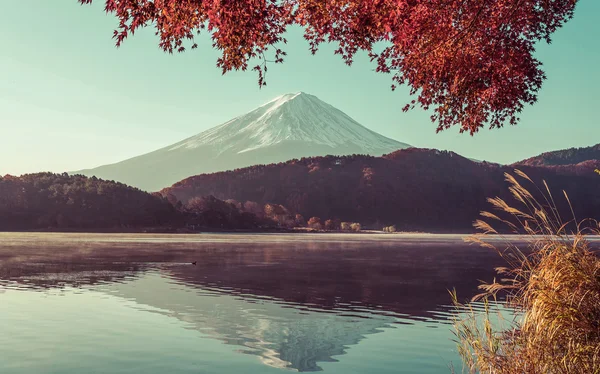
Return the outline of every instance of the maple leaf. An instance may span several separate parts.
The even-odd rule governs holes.
[[[519,123],[518,115],[526,105],[534,105],[545,77],[541,64],[534,56],[536,42],[543,40],[549,43],[553,33],[572,17],[577,0],[330,0],[163,0],[104,0],[106,12],[114,14],[120,22],[114,36],[118,46],[139,27],[155,27],[159,38],[159,46],[168,53],[185,51],[184,40],[189,40],[192,50],[197,47],[193,36],[203,30],[209,32],[215,48],[222,53],[216,64],[225,73],[234,70],[246,70],[250,60],[261,59],[257,69],[259,85],[264,87],[267,58],[275,49],[273,63],[282,63],[286,54],[276,46],[288,43],[283,36],[290,25],[302,26],[312,54],[316,53],[320,44],[325,42],[337,44],[334,53],[341,55],[344,63],[350,66],[357,51],[367,51],[378,72],[392,75],[392,91],[399,85],[407,85],[417,101],[403,108],[409,110],[418,106],[426,110],[433,109],[432,121],[437,123],[437,132],[456,126],[472,135],[484,127],[495,128]],[[90,4],[94,0],[77,0],[82,4]],[[372,51],[382,43],[384,47],[377,53]]]

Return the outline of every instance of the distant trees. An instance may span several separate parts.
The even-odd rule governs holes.
[[[353,223],[349,225],[351,230],[356,232],[361,231],[362,226],[361,225],[360,223]]]
[[[273,220],[279,227],[288,228],[292,228],[296,226],[295,217],[291,215],[289,211],[283,205],[277,204],[273,204],[267,203],[264,207],[265,216]]]
[[[186,228],[196,230],[201,228],[212,229],[258,229],[308,227],[318,230],[337,230],[341,227],[336,219],[328,219],[323,222],[318,216],[311,217],[307,223],[302,214],[292,212],[281,204],[270,203],[262,204],[252,201],[241,203],[235,199],[222,200],[212,195],[194,196],[182,202],[175,194],[167,190],[160,193],[147,193],[120,183],[77,175],[45,173],[39,173],[16,177],[8,175],[0,178],[0,230],[51,229],[83,229],[98,230],[102,229],[131,230],[151,228],[177,230]],[[348,226],[348,230],[356,230],[356,226]]]
[[[246,201],[243,205],[243,210],[257,215],[261,214],[263,212],[263,208],[257,203],[253,201]]]
[[[296,227],[302,227],[306,226],[307,223],[303,216],[300,214],[296,214],[295,217],[295,221]]]
[[[341,222],[340,227],[342,231],[354,231],[356,232],[361,231],[362,226],[361,225],[360,223],[354,222]]]
[[[241,210],[243,209],[243,205],[239,202],[237,200],[231,199],[226,199],[225,202],[232,205],[236,207],[236,209]]]
[[[263,206],[267,203],[284,205],[293,215],[299,214],[306,218],[320,217],[323,223],[328,219],[338,218],[346,222],[359,222],[366,226],[381,229],[384,224],[393,223],[404,231],[472,232],[472,220],[483,209],[487,196],[499,195],[504,198],[504,173],[512,170],[513,166],[474,162],[451,152],[411,148],[398,151],[383,157],[359,156],[314,157],[281,164],[246,168],[236,171],[190,177],[178,185],[165,189],[162,193],[171,193],[183,199],[193,196],[209,194],[215,191],[226,191],[217,198],[231,198],[241,201],[254,201]],[[600,160],[591,160],[589,164],[580,164],[569,166],[518,166],[536,181],[545,180],[553,185],[570,193],[576,215],[599,218],[600,202],[594,194],[600,187],[600,178],[594,178],[593,170],[600,167]],[[369,183],[365,183],[364,172],[365,168],[372,170]],[[316,164],[321,165],[320,170],[311,172]],[[296,226],[305,226],[297,221]],[[459,207],[455,201],[462,201]]]
[[[39,173],[18,177],[10,176],[0,177],[0,230],[54,229],[63,230],[79,229],[94,230],[103,230],[107,229],[122,230],[160,229],[177,230],[186,228],[250,229],[294,226],[294,217],[281,205],[271,204],[265,208],[271,212],[270,216],[265,215],[263,207],[257,203],[249,201],[243,204],[235,200],[223,201],[211,195],[193,197],[182,203],[173,193],[147,193],[120,183],[77,175],[71,176],[67,174]]]
[[[330,231],[339,230],[340,226],[340,224],[334,220],[330,219],[329,219],[325,221],[324,226],[325,229]]]
[[[184,206],[183,211],[192,214],[195,219],[195,225],[206,225],[210,223],[214,226],[225,228],[242,228],[253,227],[257,225],[264,227],[275,227],[287,229],[306,227],[316,230],[324,229],[330,231],[340,230],[340,221],[333,219],[328,219],[324,221],[319,217],[315,216],[306,221],[303,215],[293,213],[287,208],[281,204],[267,203],[263,205],[252,201],[246,201],[243,205],[234,199],[220,200],[210,195],[191,198]],[[348,223],[347,231],[360,231],[360,224],[354,223]]]
[[[194,228],[198,227],[228,229],[249,229],[256,228],[262,225],[268,225],[268,222],[261,219],[255,214],[251,212],[246,212],[240,209],[241,205],[235,201],[223,201],[218,199],[211,195],[207,196],[191,198],[184,206],[183,210],[186,214],[186,224]]]
[[[0,229],[10,230],[55,228],[66,229],[97,229],[150,227],[181,224],[181,217],[168,198],[158,194],[150,194],[120,183],[77,175],[46,173],[38,173],[16,177],[10,176],[0,177]]]
[[[593,146],[578,148],[573,148],[543,153],[539,155],[522,161],[521,164],[533,166],[549,166],[570,165],[574,165],[591,160],[600,160],[600,143]]]
[[[318,230],[322,229],[321,219],[318,217],[311,217],[308,221],[308,227]]]
[[[283,205],[279,204],[267,203],[262,206],[256,202],[248,201],[243,204],[238,203],[235,199],[220,200],[211,195],[191,198],[184,206],[184,210],[189,213],[193,213],[198,217],[204,217],[205,223],[211,222],[225,228],[232,227],[244,228],[250,225],[260,224],[264,227],[270,226],[288,229],[306,227],[316,230],[320,230],[324,229],[330,231],[340,230],[340,222],[335,219],[328,219],[324,221],[319,217],[315,216],[306,221],[303,215],[297,213],[293,213]],[[360,231],[360,224],[356,223],[348,223],[347,231]]]

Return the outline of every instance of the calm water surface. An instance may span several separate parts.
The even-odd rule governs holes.
[[[61,373],[280,373],[286,371],[341,373],[449,373],[451,363],[460,371],[461,365],[453,343],[448,289],[455,288],[465,300],[473,295],[480,280],[492,280],[494,267],[503,264],[492,251],[464,244],[459,236],[389,235],[321,235],[299,234],[255,235],[208,235],[18,234],[0,233],[0,374]]]

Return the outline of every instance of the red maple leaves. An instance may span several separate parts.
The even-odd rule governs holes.
[[[287,42],[283,36],[288,26],[295,24],[304,27],[306,39],[313,54],[323,42],[337,44],[336,54],[340,54],[346,63],[351,64],[357,51],[366,51],[377,65],[376,71],[392,75],[393,88],[405,83],[416,98],[403,109],[408,110],[417,106],[433,111],[431,118],[437,125],[437,132],[455,125],[472,134],[486,125],[493,128],[516,123],[525,104],[534,104],[545,77],[540,62],[533,55],[536,42],[543,40],[550,42],[550,35],[572,17],[577,0],[184,0],[105,0],[105,10],[116,15],[120,22],[114,36],[118,46],[138,28],[151,25],[156,28],[161,48],[169,53],[185,51],[184,41],[189,40],[192,48],[196,47],[194,36],[204,30],[211,34],[213,47],[222,52],[216,64],[225,73],[232,70],[246,70],[251,60],[261,61],[253,69],[259,73],[259,85],[263,85],[268,61],[281,63],[286,53],[279,47]],[[93,0],[79,0],[83,5]],[[267,53],[273,53],[274,57],[267,59]]]

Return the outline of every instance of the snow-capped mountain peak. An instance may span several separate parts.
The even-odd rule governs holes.
[[[225,123],[219,126],[208,130],[174,145],[170,150],[177,150],[183,148],[191,149],[206,145],[223,145],[221,152],[231,152],[242,153],[282,143],[288,141],[297,141],[332,147],[343,145],[353,144],[363,149],[367,153],[374,150],[385,148],[399,149],[407,145],[385,137],[369,130],[355,121],[344,113],[314,96],[303,92],[299,92],[280,96],[250,112]]]
[[[77,172],[81,174],[119,181],[149,191],[157,191],[183,179],[194,175],[229,170],[254,165],[282,162],[295,158],[330,155],[366,154],[380,156],[409,146],[371,131],[357,122],[341,111],[312,95],[303,92],[299,92],[280,96],[245,114],[170,146],[114,164]]]

